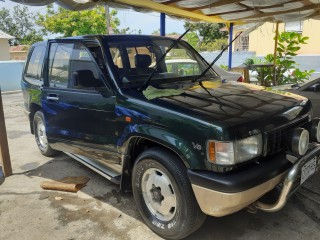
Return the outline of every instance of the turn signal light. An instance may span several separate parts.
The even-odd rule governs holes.
[[[211,140],[208,144],[208,155],[209,159],[211,162],[215,162],[216,158],[215,160],[215,142],[211,142]]]

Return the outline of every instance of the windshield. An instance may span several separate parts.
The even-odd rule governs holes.
[[[118,75],[121,86],[126,87],[131,86],[138,87],[142,86],[145,81],[154,70],[157,61],[176,40],[170,39],[146,38],[141,38],[137,41],[123,42],[120,41],[108,43],[109,49],[114,65],[114,70]],[[208,65],[200,56],[196,51],[183,41],[181,41],[171,50],[161,62],[159,62],[155,73],[152,78],[151,82],[164,83],[191,80],[200,75],[202,71],[204,71]],[[213,70],[206,73],[206,77],[215,77],[217,76]]]

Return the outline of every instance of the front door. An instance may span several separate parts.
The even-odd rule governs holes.
[[[48,141],[53,147],[63,151],[95,159],[102,162],[111,163],[119,163],[118,153],[116,146],[116,134],[115,97],[108,86],[107,79],[104,78],[101,70],[87,47],[80,43],[72,43],[54,42],[50,44],[48,67],[47,83],[43,89],[42,104],[45,118]],[[103,95],[99,89],[104,89]]]

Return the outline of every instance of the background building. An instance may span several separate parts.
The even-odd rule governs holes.
[[[301,35],[309,37],[307,44],[301,45],[301,48],[298,52],[299,55],[305,55],[320,54],[320,46],[319,42],[320,38],[320,20],[309,20],[284,23],[279,24],[279,33],[286,31],[287,32],[297,32],[303,34]],[[274,52],[274,40],[276,24],[274,23],[266,23],[261,26],[249,34],[249,42],[248,51],[252,51],[256,53],[257,56],[266,55]]]
[[[7,34],[0,30],[0,61],[6,61],[10,60],[9,48],[10,46],[8,42],[9,39],[14,39],[14,37]]]

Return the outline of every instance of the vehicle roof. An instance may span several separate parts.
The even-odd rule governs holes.
[[[75,36],[63,38],[55,38],[36,43],[31,46],[47,45],[47,42],[51,40],[65,40],[63,39],[70,40],[86,40],[103,39],[113,41],[122,41],[126,40],[131,41],[139,41],[143,40],[160,39],[165,39],[176,40],[176,38],[162,36],[152,35],[131,34],[130,34],[117,34],[113,35],[91,35]]]
[[[60,39],[80,39],[97,38],[101,38],[113,40],[118,39],[124,40],[139,39],[176,39],[174,38],[162,36],[152,35],[131,34],[115,34],[113,35],[88,35],[69,37]]]

